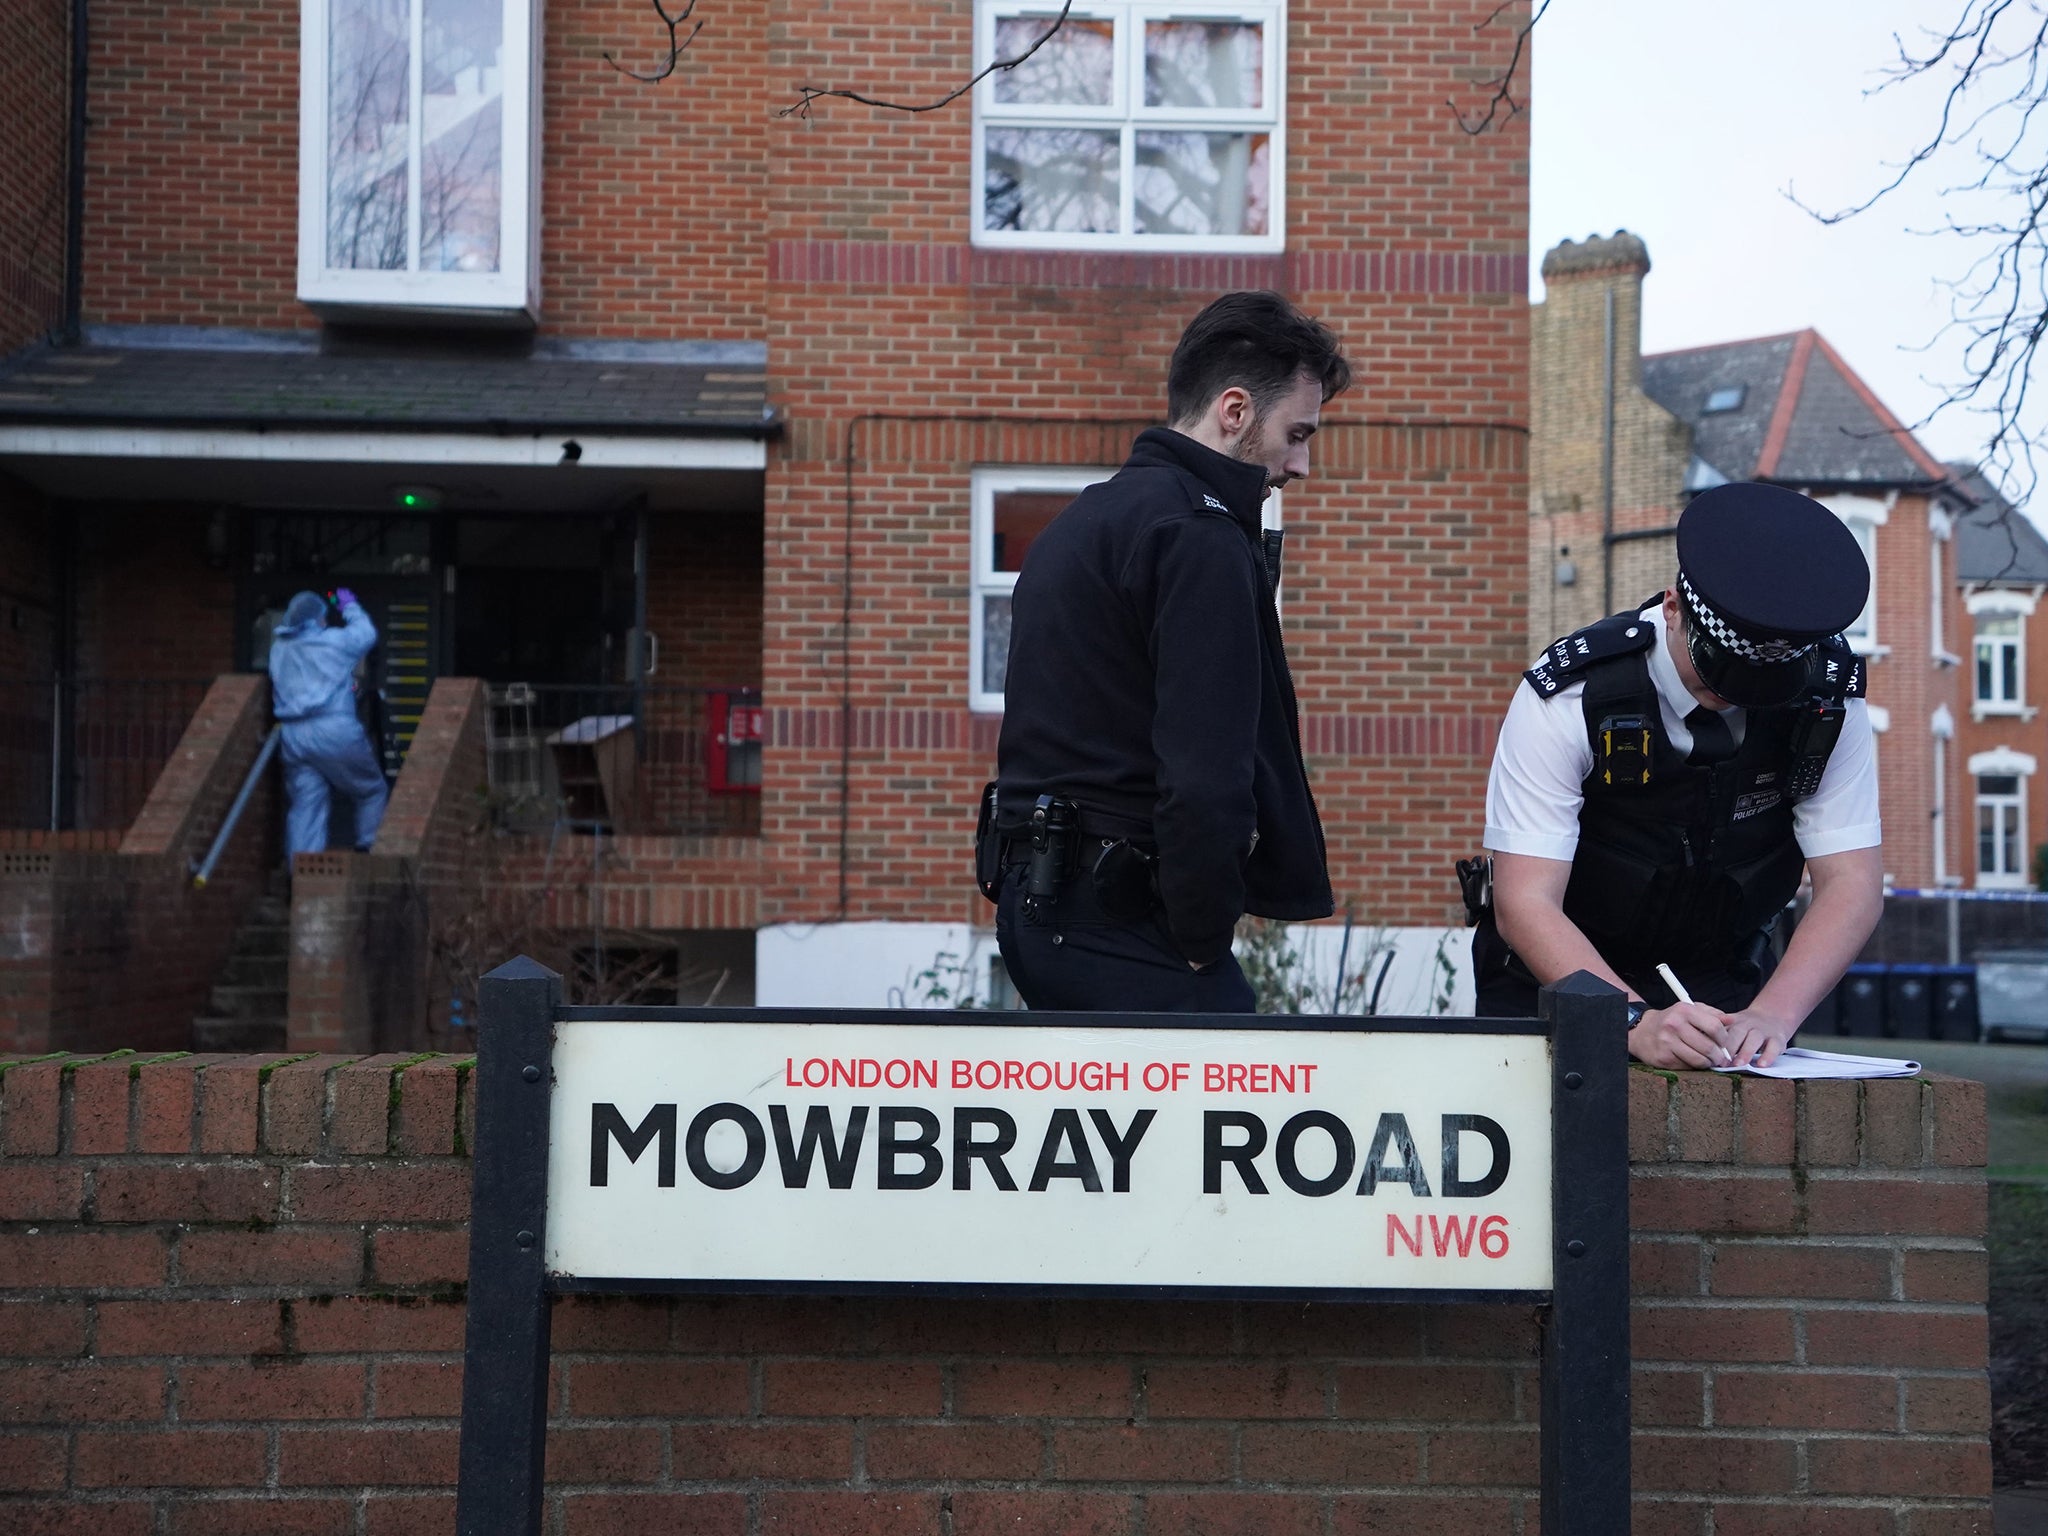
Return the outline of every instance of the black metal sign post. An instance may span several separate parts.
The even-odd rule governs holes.
[[[544,1263],[552,1035],[562,990],[559,975],[523,956],[489,973],[481,980],[476,1122],[457,1512],[458,1530],[478,1536],[540,1536],[543,1502],[550,1311]]]
[[[1552,1141],[1553,1291],[1544,1326],[1541,1374],[1541,1536],[1629,1532],[1630,1523],[1629,1163],[1627,1141],[1627,1027],[1624,995],[1583,971],[1540,993],[1539,1010],[1552,1038]]]
[[[1626,1015],[1622,994],[1583,972],[1542,993],[1540,1022],[1430,1019],[1312,1020],[1102,1015],[1085,1023],[1284,1030],[1308,1028],[1451,1034],[1547,1034],[1552,1044],[1552,1288],[1546,1293],[1473,1291],[1347,1291],[1341,1300],[1536,1301],[1545,1307],[1541,1389],[1541,1536],[1628,1536],[1630,1516],[1629,1305]],[[835,1290],[830,1286],[557,1279],[545,1272],[553,1040],[556,1023],[588,1017],[680,1022],[707,1019],[708,1011],[673,1009],[568,1010],[561,1006],[559,976],[523,957],[492,971],[482,982],[467,1327],[457,1510],[458,1536],[539,1536],[543,1522],[550,1295],[558,1291]],[[782,1021],[932,1024],[930,1013],[799,1014]],[[1219,1287],[1177,1294],[1271,1296],[1272,1290]],[[899,1285],[847,1284],[845,1291],[939,1289]],[[1062,1294],[1096,1294],[1104,1287],[1066,1286]]]

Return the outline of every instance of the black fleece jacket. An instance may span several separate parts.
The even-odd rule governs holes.
[[[1262,467],[1228,458],[1171,429],[1150,429],[1138,436],[1128,462],[1111,480],[1083,491],[1034,542],[1016,584],[998,770],[1001,823],[1016,828],[1040,793],[1063,794],[1082,805],[1088,824],[1151,842],[1159,849],[1159,889],[1174,942],[1188,960],[1205,965],[1223,958],[1242,913],[1292,920],[1322,917],[1333,911],[1323,836],[1301,758],[1297,710],[1261,540]]]

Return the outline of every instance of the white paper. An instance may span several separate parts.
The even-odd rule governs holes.
[[[1743,1072],[1764,1077],[1784,1079],[1869,1079],[1911,1077],[1919,1074],[1922,1065],[1916,1061],[1821,1051],[1789,1046],[1772,1066],[1743,1065],[1714,1068],[1721,1073]]]

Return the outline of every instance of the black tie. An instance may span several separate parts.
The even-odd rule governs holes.
[[[1701,705],[1686,715],[1686,723],[1694,744],[1687,760],[1691,766],[1712,766],[1725,761],[1734,755],[1736,746],[1730,727],[1717,711]]]

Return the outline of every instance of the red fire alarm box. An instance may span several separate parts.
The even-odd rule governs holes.
[[[758,793],[761,785],[762,696],[756,691],[715,690],[709,695],[708,786],[713,792]]]

